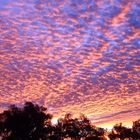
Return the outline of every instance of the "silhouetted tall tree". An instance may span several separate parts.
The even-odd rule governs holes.
[[[1,123],[0,130],[1,134],[3,138],[3,140],[38,140],[42,138],[42,131],[44,127],[44,123],[48,116],[44,111],[46,111],[46,108],[37,105],[30,102],[26,102],[23,108],[19,108],[15,106],[14,105],[10,106],[9,110],[5,111],[1,114],[0,125]]]

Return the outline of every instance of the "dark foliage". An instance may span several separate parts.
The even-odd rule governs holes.
[[[44,126],[44,122],[47,118],[48,117],[44,112],[46,109],[42,107],[37,106],[39,105],[34,105],[34,104],[30,102],[26,102],[23,108],[18,108],[15,106],[14,105],[10,106],[9,110],[3,112],[0,116],[0,132],[3,138],[3,140],[28,140],[32,139],[37,140],[41,137],[41,133],[42,129]]]
[[[58,119],[58,123],[56,125],[52,125],[51,121],[53,116],[50,114],[45,112],[48,110],[42,106],[39,106],[30,102],[26,102],[23,108],[19,108],[14,105],[10,106],[9,109],[0,114],[0,135],[2,139],[3,140],[64,140],[64,138],[70,138],[73,140],[80,140],[81,138],[85,140],[106,140],[104,136],[106,132],[103,128],[99,128],[92,125],[90,121],[86,116],[82,114],[79,118],[73,118],[71,114],[70,113],[66,114],[64,118],[62,118]],[[133,122],[133,125],[131,129],[124,126],[123,127],[121,123],[114,126],[111,133],[107,136],[112,140],[116,140],[118,137],[120,140],[124,140],[126,138],[130,140],[140,140],[140,120]]]
[[[133,123],[133,127],[132,128],[128,128],[124,126],[122,126],[122,123],[114,125],[114,126],[111,133],[109,135],[110,140],[116,140],[118,138],[121,140],[125,140],[126,138],[130,140],[140,140],[140,131],[136,131],[139,130],[140,130],[140,121],[136,121],[134,122]]]

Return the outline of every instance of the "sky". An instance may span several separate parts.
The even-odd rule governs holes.
[[[6,109],[9,105],[14,104],[21,106],[27,101],[31,101],[34,103],[48,107],[48,111],[54,114],[54,119],[63,116],[67,112],[71,112],[75,117],[80,113],[86,114],[92,121],[95,125],[109,128],[117,122],[123,122],[124,125],[130,126],[134,120],[140,119],[140,15],[140,0],[0,0],[0,111]]]

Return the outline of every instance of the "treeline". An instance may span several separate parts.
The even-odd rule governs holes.
[[[108,139],[113,140],[117,140],[117,138],[123,140],[126,138],[132,140],[140,140],[140,120],[135,121],[131,129],[124,126],[121,123],[114,126],[111,132],[107,132],[104,128],[100,128],[93,125],[92,124],[88,118],[83,114],[82,114],[77,118],[73,118],[71,114],[67,113],[64,118],[59,118],[57,124],[53,125],[52,122],[53,115],[48,113],[45,112],[47,112],[47,108],[34,104],[30,102],[26,102],[23,107],[24,108],[18,108],[18,107],[14,105],[10,106],[8,110],[3,111],[0,115],[0,139],[5,140],[63,140],[69,138],[73,140],[104,140]]]

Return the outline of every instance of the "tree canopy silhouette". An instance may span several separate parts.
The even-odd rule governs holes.
[[[9,110],[4,111],[0,116],[0,132],[4,140],[39,140],[39,139],[41,136],[41,132],[44,126],[45,119],[46,121],[49,117],[47,113],[46,115],[45,112],[47,109],[41,106],[39,106],[30,102],[26,102],[23,108],[19,108],[14,105],[10,106]]]
[[[26,102],[22,108],[16,107],[15,105],[11,105],[8,110],[6,110],[0,114],[0,135],[2,139],[3,140],[63,140],[66,138],[70,138],[73,140],[85,140],[106,140],[105,137],[106,132],[105,129],[94,126],[87,117],[83,114],[81,114],[79,118],[73,118],[71,113],[67,113],[64,118],[59,118],[57,124],[53,125],[52,122],[53,115],[48,113],[47,112],[47,108],[34,104],[30,102]],[[109,139],[112,140],[117,140],[118,137],[121,140],[125,140],[126,138],[130,140],[140,140],[140,120],[138,120],[134,122],[132,128],[128,128],[122,125],[122,123],[114,125],[113,129],[109,134],[107,131]]]

